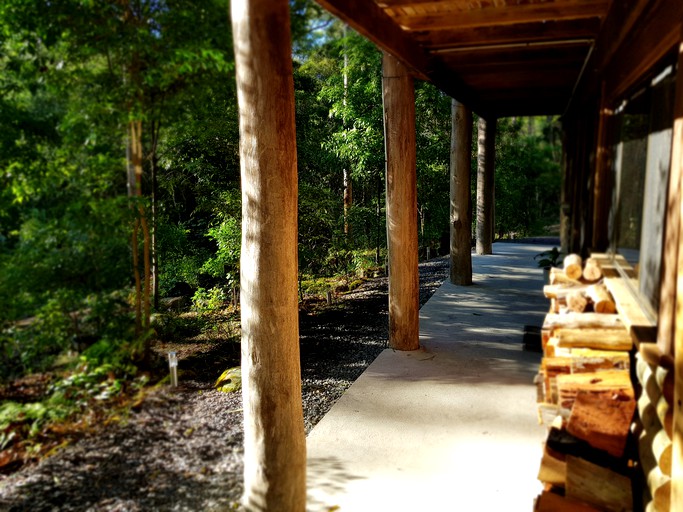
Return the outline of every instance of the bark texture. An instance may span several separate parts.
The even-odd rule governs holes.
[[[415,109],[413,80],[404,65],[385,52],[383,60],[383,88],[386,172],[387,233],[389,260],[389,345],[398,350],[415,350],[419,348],[419,287],[418,264]]]
[[[452,106],[452,131],[450,157],[451,162],[450,179],[450,280],[454,285],[472,285],[472,270],[471,249],[472,227],[471,174],[472,113],[466,106],[453,99]]]
[[[304,511],[306,498],[305,479],[306,459],[299,362],[297,283],[297,172],[293,80],[288,2],[284,0],[236,0],[231,3],[240,121],[240,150],[242,194],[241,308],[242,314],[242,367],[245,433],[244,506],[251,511]]]

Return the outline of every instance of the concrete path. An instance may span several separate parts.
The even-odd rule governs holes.
[[[542,485],[536,480],[545,430],[536,422],[534,378],[541,355],[522,351],[523,325],[540,325],[548,305],[542,294],[543,277],[532,258],[545,246],[495,243],[493,256],[473,256],[475,286],[457,288],[446,281],[420,311],[420,350],[412,352],[383,351],[311,432],[307,440],[308,460],[308,512],[371,512],[492,511],[530,511]]]

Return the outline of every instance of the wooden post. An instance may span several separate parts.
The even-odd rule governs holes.
[[[389,342],[391,347],[398,350],[415,350],[419,348],[419,298],[416,164],[415,110],[413,81],[404,65],[386,52],[383,58],[383,94],[386,170],[386,198],[387,234],[389,261]]]
[[[452,104],[452,132],[450,156],[451,165],[450,176],[450,282],[456,285],[472,285],[471,237],[472,233],[471,174],[472,111],[465,106],[453,99]]]
[[[681,192],[683,169],[683,32],[679,48],[676,93],[670,174],[670,186],[676,186],[677,190],[669,194],[668,202],[676,201],[677,215],[667,216],[666,237],[663,265],[665,273],[669,263],[669,258],[673,257],[671,244],[676,245],[677,271],[676,282],[662,282],[662,293],[666,291],[676,295],[676,304],[673,339],[674,343],[675,371],[674,376],[673,437],[671,485],[671,504],[680,511],[683,503],[683,292],[683,255],[681,234],[683,230],[681,224],[683,204]],[[669,228],[669,222],[677,224]],[[670,301],[673,295],[665,298]]]
[[[301,395],[298,328],[297,271],[297,173],[293,76],[291,53],[289,7],[287,0],[232,0],[231,5],[240,124],[240,157],[242,188],[241,298],[243,398],[244,406],[244,504],[247,510],[271,510],[304,511],[306,503],[306,452]]]
[[[609,121],[612,111],[607,107],[603,83],[597,138],[593,189],[594,193],[593,200],[593,224],[591,249],[595,252],[605,252],[609,246],[608,227],[609,208],[611,203],[612,191],[610,162],[609,131]]]
[[[493,224],[493,206],[495,154],[496,119],[486,120],[480,116],[478,123],[478,157],[477,190],[476,245],[476,251],[478,255],[492,254]]]

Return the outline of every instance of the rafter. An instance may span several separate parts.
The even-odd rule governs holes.
[[[418,78],[432,82],[440,89],[447,94],[470,107],[474,111],[481,114],[486,111],[485,106],[471,89],[455,75],[443,67],[442,63],[432,57],[426,52],[379,7],[377,3],[361,0],[317,0],[319,4],[333,14],[341,18],[362,35],[372,41],[379,47],[398,58],[415,73]]]
[[[576,38],[580,39],[597,37],[600,26],[600,18],[595,18],[584,19],[538,22],[514,25],[494,26],[466,28],[453,31],[434,31],[428,30],[412,32],[413,38],[425,48],[430,50],[468,46],[479,44],[500,44],[524,42],[538,42]]]
[[[386,11],[398,25],[410,31],[423,30],[450,30],[491,26],[499,26],[532,23],[536,22],[598,18],[605,16],[610,4],[610,0],[557,0],[553,2],[517,4],[484,4],[480,7],[471,7],[471,3],[463,4],[456,2],[443,2],[423,3],[413,6],[389,7]]]

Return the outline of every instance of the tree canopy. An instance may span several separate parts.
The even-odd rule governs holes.
[[[126,360],[141,361],[140,347],[153,341],[154,329],[134,330],[135,295],[144,292],[157,298],[184,295],[204,305],[233,299],[238,287],[240,242],[240,210],[237,111],[232,43],[227,1],[154,0],[88,1],[5,0],[0,7],[0,193],[0,362],[0,378],[50,367],[57,355],[74,347],[98,361],[126,352]],[[299,258],[302,293],[320,277],[340,276],[348,282],[383,266],[385,250],[383,121],[381,87],[381,54],[372,44],[328,15],[310,0],[291,1],[299,181]],[[552,118],[499,120],[496,165],[496,233],[501,237],[537,234],[556,222],[559,188],[557,121]],[[430,85],[416,81],[418,204],[421,254],[444,254],[448,247],[450,99]],[[347,180],[352,181],[353,197],[345,209],[344,193]],[[157,286],[142,279],[149,265]],[[143,237],[140,219],[150,224]]]

